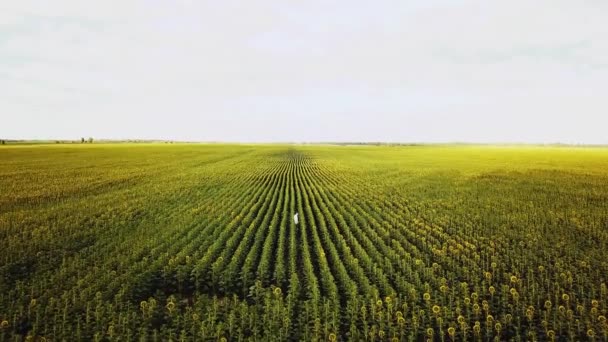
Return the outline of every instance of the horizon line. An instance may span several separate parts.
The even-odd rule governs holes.
[[[419,141],[234,141],[228,140],[224,141],[212,140],[192,140],[170,139],[140,139],[136,138],[120,139],[94,138],[92,143],[89,142],[87,137],[83,143],[81,139],[8,139],[0,138],[3,142],[10,143],[55,144],[85,144],[120,143],[170,143],[193,144],[254,144],[258,145],[263,144],[271,145],[290,144],[331,145],[388,145],[413,146],[436,145],[454,145],[507,146],[511,145],[526,146],[573,146],[608,147],[608,143],[577,143],[555,142],[506,142],[502,141],[488,142],[464,141],[447,141],[443,142]]]

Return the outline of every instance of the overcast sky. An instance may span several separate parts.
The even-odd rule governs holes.
[[[322,0],[288,1],[64,0],[4,0],[0,2],[0,136],[7,138],[149,138],[214,141],[262,141],[543,142],[586,143],[608,143],[608,0],[526,0],[492,1],[444,0],[338,1]]]

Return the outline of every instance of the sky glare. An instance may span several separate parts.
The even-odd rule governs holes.
[[[41,1],[0,1],[0,137],[12,139],[76,139],[80,137],[259,142],[288,141],[503,142],[608,144],[608,0],[544,0],[474,1],[468,0],[294,1],[72,0]]]

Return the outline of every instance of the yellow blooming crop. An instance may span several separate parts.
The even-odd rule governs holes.
[[[178,144],[90,144],[75,146],[7,146],[0,143],[0,240],[0,289],[0,340],[93,340],[286,341],[295,338],[304,341],[466,341],[539,340],[605,341],[607,334],[608,283],[605,278],[608,237],[605,233],[608,168],[608,148],[602,147],[383,146]]]

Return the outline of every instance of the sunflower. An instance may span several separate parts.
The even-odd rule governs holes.
[[[436,305],[435,304],[432,308],[432,312],[436,315],[440,314],[441,310],[440,306]]]

